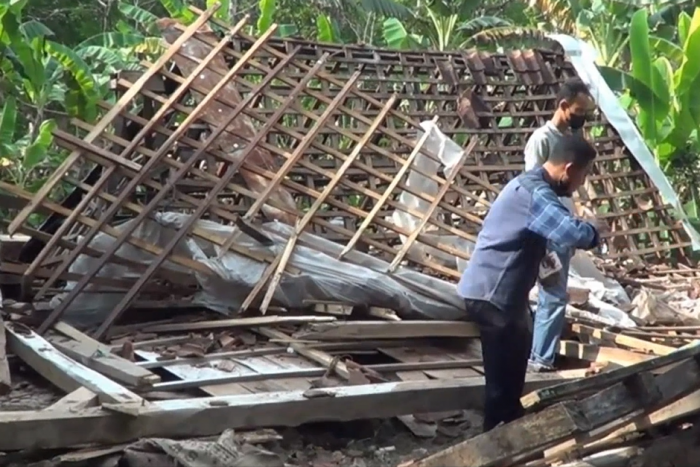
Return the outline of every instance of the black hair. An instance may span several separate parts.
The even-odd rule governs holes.
[[[582,136],[577,134],[572,135],[566,135],[558,142],[549,156],[548,161],[554,164],[572,164],[578,167],[584,167],[595,159],[597,152],[593,145]]]
[[[557,94],[556,99],[557,106],[564,100],[570,103],[574,101],[579,94],[590,95],[590,91],[584,82],[579,78],[573,78],[564,82],[561,86]]]

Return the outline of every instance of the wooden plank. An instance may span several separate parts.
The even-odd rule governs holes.
[[[333,367],[333,371],[345,380],[349,380],[351,376],[345,364],[325,352],[296,343],[289,336],[282,332],[268,328],[257,328],[256,331],[270,339],[275,339],[279,340],[281,344],[287,345],[291,348],[298,354],[321,365],[326,368]]]
[[[38,334],[22,326],[15,325],[7,328],[8,344],[13,353],[43,377],[59,388],[67,392],[75,391],[83,386],[98,395],[102,402],[121,403],[141,403],[145,402],[142,398],[111,380],[71,359],[60,352]]]
[[[161,381],[161,377],[140,366],[113,353],[110,347],[95,340],[62,321],[54,325],[54,329],[72,340],[50,339],[51,343],[62,352],[71,358],[96,371],[116,381],[135,388],[145,388]]]
[[[602,373],[577,381],[566,383],[534,392],[522,398],[524,407],[533,407],[573,395],[580,392],[599,389],[624,380],[642,372],[648,372],[660,368],[700,355],[700,344],[695,344],[677,350],[664,356],[651,359],[625,367]]]
[[[678,419],[684,418],[700,412],[700,389],[662,408],[651,413],[642,415],[634,419],[629,423],[611,432],[599,441],[601,443],[638,431],[646,430],[655,426],[666,424]]]
[[[139,416],[132,417],[99,408],[92,408],[71,412],[36,411],[22,412],[0,412],[0,452],[35,448],[56,449],[88,444],[110,445],[130,442],[149,437],[188,438],[216,435],[229,428],[238,429],[277,426],[298,426],[305,423],[325,421],[346,421],[359,419],[386,418],[410,413],[435,412],[464,409],[468,401],[482,399],[484,378],[470,378],[450,381],[399,382],[341,387],[316,390],[150,402],[144,406],[140,404],[123,404],[111,406],[117,410],[134,410]]]
[[[225,372],[212,367],[174,366],[166,368],[174,374],[186,380],[180,381],[171,381],[159,383],[153,387],[156,391],[171,391],[196,387],[213,386],[221,384],[241,384],[253,382],[257,384],[262,383],[272,385],[277,391],[284,390],[277,382],[284,380],[317,377],[322,377],[328,372],[328,368],[315,367],[310,364],[305,366],[295,365],[291,367],[273,364],[268,357],[257,357],[244,363],[240,363],[230,372]],[[482,363],[477,360],[466,360],[464,361],[447,361],[423,363],[397,363],[370,365],[363,365],[365,369],[380,373],[416,371],[433,368],[459,368]],[[264,387],[251,389],[250,392],[274,392]],[[308,383],[304,383],[304,389],[308,389]],[[139,355],[144,355],[145,351],[139,351]],[[188,377],[197,375],[195,380]],[[293,389],[298,390],[300,386]],[[237,374],[233,373],[234,369]]]
[[[639,353],[630,351],[625,349],[594,345],[592,344],[584,344],[577,342],[564,340],[560,342],[559,354],[564,356],[576,358],[592,362],[611,362],[623,366],[627,366],[654,358],[653,355]]]
[[[281,324],[296,324],[314,322],[331,322],[336,320],[336,317],[326,316],[261,316],[259,317],[237,318],[208,321],[204,321],[189,323],[180,323],[146,326],[141,332],[148,333],[191,331],[243,327],[248,327]]]
[[[184,381],[189,381],[194,376],[200,376],[205,379],[211,371],[212,366],[217,360],[213,360],[191,359],[177,359],[172,361],[166,362],[170,364],[163,367],[163,370]],[[248,389],[243,384],[239,383],[231,383],[207,385],[202,384],[197,386],[205,393],[212,396],[242,395],[256,392]],[[158,354],[151,351],[135,350],[136,355],[145,360],[145,364],[151,363],[153,364],[158,363],[157,358]],[[226,357],[219,357],[219,361]]]
[[[571,327],[574,332],[580,334],[589,335],[598,339],[610,341],[623,346],[646,352],[652,353],[658,355],[667,355],[676,350],[674,347],[667,346],[620,334],[604,330],[594,328],[590,326],[574,323]]]
[[[451,358],[446,355],[446,350],[437,346],[427,345],[422,346],[417,346],[393,348],[379,348],[378,350],[382,353],[401,362],[412,363],[434,362]],[[425,376],[444,379],[467,378],[481,376],[483,375],[471,367],[455,370],[443,370],[425,371]],[[408,375],[411,379],[416,379],[416,375]]]
[[[99,398],[95,393],[84,387],[82,387],[70,393],[65,396],[50,406],[44,409],[46,411],[73,411],[95,406],[99,404]]]
[[[635,411],[640,411],[652,403],[658,402],[661,395],[652,374],[646,373],[635,377],[633,385],[629,382],[620,382],[589,397],[580,401],[569,401],[548,407],[539,413],[528,415],[511,423],[499,426],[488,432],[480,435],[420,460],[410,463],[410,467],[438,467],[462,465],[472,467],[489,467],[497,465],[509,465],[520,457],[534,452],[552,443],[578,433],[587,432]]]
[[[592,443],[597,440],[609,438],[611,433],[618,433],[623,429],[628,429],[627,433],[635,430],[630,427],[647,420],[655,413],[661,412],[663,407],[670,407],[690,394],[700,386],[700,367],[697,362],[697,357],[682,362],[655,378],[655,382],[661,396],[662,403],[652,404],[641,413],[631,417],[620,419],[589,433],[581,433],[568,439],[549,449],[545,454],[547,459],[556,459],[586,443]]]
[[[5,323],[0,315],[0,395],[8,394],[12,389],[11,376],[6,353],[6,342]]]
[[[312,340],[376,339],[402,339],[440,337],[479,337],[478,329],[473,323],[458,321],[410,321],[395,322],[363,321],[334,322],[310,325],[303,330],[294,334],[294,338]]]
[[[625,420],[594,436],[589,436],[586,441],[592,446],[597,439],[599,443],[637,431],[646,429],[678,419],[700,411],[700,390],[696,390],[700,383],[700,371],[694,361],[688,361],[680,364],[670,369],[665,373],[657,376],[658,385],[664,401],[669,401],[656,407],[649,407],[648,411],[630,420]],[[584,440],[576,439],[570,439],[548,450],[551,457],[560,456],[580,446]]]

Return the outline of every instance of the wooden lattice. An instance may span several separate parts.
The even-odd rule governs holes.
[[[523,170],[522,148],[531,132],[551,117],[557,85],[575,72],[561,53],[529,50],[497,55],[482,53],[392,52],[273,39],[274,28],[256,39],[243,33],[245,20],[232,28],[212,20],[210,9],[188,28],[166,19],[158,22],[169,49],[154,63],[144,62],[146,73],[123,73],[114,79],[117,104],[101,103],[107,113],[97,124],[73,121],[83,137],[57,130],[57,144],[74,151],[35,196],[4,183],[1,188],[30,201],[9,226],[10,233],[22,232],[35,237],[24,257],[30,265],[23,271],[25,291],[38,300],[69,279],[78,283],[41,327],[45,331],[87,285],[96,280],[97,267],[79,278],[66,273],[80,253],[101,258],[100,267],[109,262],[126,264],[143,272],[138,281],[111,280],[128,292],[97,333],[99,337],[139,294],[185,294],[161,279],[158,272],[165,259],[203,274],[213,274],[204,264],[171,253],[178,241],[191,234],[269,264],[266,275],[245,301],[248,307],[271,280],[262,307],[266,309],[277,282],[281,279],[299,233],[306,230],[346,245],[384,258],[390,265],[390,272],[402,263],[454,281],[460,276],[455,259],[468,260],[467,250],[439,240],[443,235],[462,242],[474,241],[485,212],[503,184]],[[601,155],[582,199],[615,225],[610,258],[681,256],[689,242],[680,225],[663,205],[658,193],[607,122],[599,118],[589,125]],[[297,227],[284,252],[274,258],[237,248],[234,238],[216,238],[191,227],[200,218],[248,226],[265,219],[275,219]],[[437,162],[436,155],[423,149],[425,138],[416,137],[422,121],[432,121],[465,149],[457,165],[446,173],[424,174],[439,186],[434,196],[406,186],[405,177],[418,155]],[[164,250],[125,233],[121,235],[109,224],[122,217],[142,220],[163,209],[192,213],[190,221]],[[150,265],[136,264],[114,254],[125,242],[156,256]],[[116,237],[116,242],[105,254],[86,247],[98,231]],[[393,223],[390,216],[398,210],[417,218],[417,228],[411,232]],[[39,230],[29,227],[28,218],[40,210],[54,213]],[[397,197],[406,190],[422,200],[422,209],[403,205]],[[211,27],[229,31],[222,39]],[[416,245],[428,248],[415,254]]]

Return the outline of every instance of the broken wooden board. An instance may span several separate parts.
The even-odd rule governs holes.
[[[347,321],[307,325],[306,329],[294,334],[296,339],[317,340],[380,339],[403,339],[441,337],[479,337],[478,329],[473,323],[458,321],[409,321],[391,322],[369,321]]]
[[[593,444],[594,441],[609,438],[611,433],[617,433],[623,427],[632,425],[648,418],[651,413],[658,412],[662,407],[667,406],[690,394],[700,386],[700,368],[695,358],[681,362],[654,379],[661,395],[662,402],[658,404],[653,404],[646,408],[645,411],[632,417],[621,418],[590,432],[577,434],[549,449],[545,453],[546,459],[553,460],[561,457],[585,444]]]
[[[653,355],[639,353],[624,349],[590,344],[583,344],[578,342],[561,340],[559,354],[563,356],[571,357],[597,363],[607,362],[614,363],[621,366],[627,366],[654,358]]]
[[[480,401],[483,396],[483,378],[474,378],[448,381],[398,382],[295,391],[151,402],[144,405],[138,403],[110,404],[110,411],[97,407],[74,411],[56,411],[0,412],[0,451],[40,448],[46,449],[70,447],[87,444],[111,445],[129,442],[146,437],[162,437],[185,438],[215,435],[229,428],[236,429],[276,426],[298,426],[305,423],[325,421],[346,421],[360,419],[386,418],[411,413],[438,412],[468,408],[471,401]],[[550,379],[537,379],[526,384],[532,389],[554,382]]]
[[[144,403],[143,399],[134,393],[116,383],[97,372],[86,367],[64,355],[39,335],[25,327],[16,325],[7,326],[7,335],[9,347],[21,360],[54,385],[68,393],[84,387],[97,394],[102,402],[123,403]]]
[[[110,347],[95,340],[69,325],[60,321],[53,328],[71,339],[53,338],[48,338],[52,345],[71,358],[115,381],[137,389],[144,389],[160,381],[161,377],[144,368],[143,368],[128,360],[113,354]]]
[[[572,331],[578,334],[587,335],[605,341],[609,341],[622,346],[657,355],[663,356],[673,352],[676,348],[652,342],[647,341],[630,336],[599,329],[576,323],[571,324]]]
[[[0,395],[8,394],[12,389],[11,376],[6,353],[6,339],[5,326],[2,317],[0,317]]]
[[[685,347],[663,356],[647,360],[625,367],[591,376],[581,380],[565,383],[533,392],[522,398],[523,407],[529,408],[556,401],[581,392],[599,389],[617,383],[637,374],[654,370],[700,355],[700,344]]]
[[[578,433],[584,433],[636,411],[641,411],[650,404],[658,402],[661,396],[654,379],[649,373],[635,375],[631,381],[618,383],[583,400],[562,402],[546,408],[539,413],[528,415],[511,423],[499,426],[492,430],[420,460],[405,465],[412,467],[435,467],[454,466],[485,467],[509,465],[518,458]]]
[[[597,440],[607,440],[669,421],[678,418],[686,416],[700,408],[700,393],[697,389],[700,385],[700,369],[695,359],[680,363],[655,378],[664,403],[648,407],[644,413],[629,420],[625,419],[620,420],[597,433],[588,434],[585,439],[570,439],[551,448],[548,455],[553,456],[558,455],[560,456],[586,442],[590,444]]]
[[[85,387],[82,387],[68,394],[43,410],[64,411],[78,410],[98,405],[99,399],[97,395]]]

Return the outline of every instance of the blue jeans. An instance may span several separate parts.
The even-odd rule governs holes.
[[[547,249],[556,253],[563,267],[559,272],[557,281],[545,287],[540,285],[538,296],[538,303],[533,322],[533,342],[530,356],[530,360],[535,363],[547,366],[553,366],[565,322],[565,314],[567,302],[567,290],[568,274],[572,250],[549,243]]]

